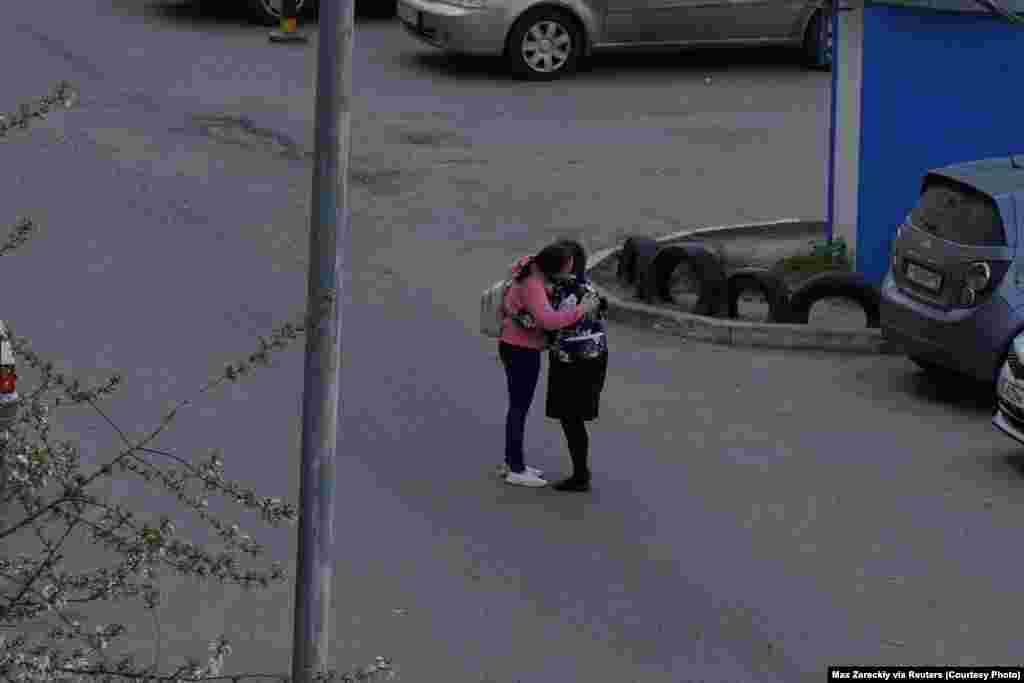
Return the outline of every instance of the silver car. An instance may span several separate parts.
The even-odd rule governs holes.
[[[831,4],[817,0],[398,0],[397,18],[412,35],[426,43],[452,53],[484,55],[503,55],[512,69],[528,79],[551,80],[574,70],[579,61],[599,49],[627,47],[678,47],[724,45],[781,45],[802,48],[809,67],[830,69],[832,58]]]
[[[1014,340],[1006,360],[1001,368],[997,384],[997,407],[992,421],[995,427],[1008,436],[1024,445],[1024,359],[1024,335],[1018,335]]]

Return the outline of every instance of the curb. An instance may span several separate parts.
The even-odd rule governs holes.
[[[851,329],[836,329],[812,327],[807,325],[760,323],[722,319],[668,310],[640,302],[626,301],[608,292],[595,283],[595,289],[608,300],[608,318],[616,322],[641,324],[676,335],[724,345],[792,349],[819,350],[901,355],[902,351],[884,338],[880,329],[874,328]],[[734,232],[812,222],[799,219],[784,219],[775,221],[721,226],[675,232],[656,239],[659,244],[669,243],[682,237]],[[605,261],[621,253],[622,246],[601,250],[593,256],[587,272],[591,272]]]

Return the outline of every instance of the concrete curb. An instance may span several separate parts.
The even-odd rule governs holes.
[[[626,301],[595,285],[599,292],[608,299],[609,307],[609,319],[616,322],[645,325],[677,335],[725,345],[795,349],[809,349],[884,354],[898,354],[902,353],[883,337],[880,329],[833,329],[791,324],[756,323],[709,317],[668,310],[640,302]],[[669,243],[684,237],[746,231],[809,222],[798,219],[785,219],[775,221],[711,227],[677,232],[655,239],[660,244]],[[602,250],[594,255],[588,268],[588,273],[622,251],[622,245]]]

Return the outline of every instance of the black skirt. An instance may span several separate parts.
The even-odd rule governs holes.
[[[553,354],[549,354],[549,364],[546,403],[546,417],[557,420],[568,419],[581,419],[585,421],[598,419],[600,399],[603,390],[607,372],[608,358],[607,354],[591,359],[583,359],[568,363],[558,361]]]

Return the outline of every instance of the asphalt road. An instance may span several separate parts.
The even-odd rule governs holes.
[[[1019,449],[989,427],[989,405],[976,391],[934,388],[903,358],[726,349],[616,326],[606,401],[592,437],[596,491],[586,497],[507,488],[487,476],[501,458],[504,380],[491,346],[476,334],[477,295],[515,257],[561,235],[581,237],[592,249],[612,245],[630,232],[824,214],[826,75],[805,72],[785,51],[603,56],[574,80],[538,85],[511,81],[493,60],[451,60],[413,42],[390,22],[366,22],[356,29],[352,222],[344,319],[343,436],[339,445],[333,662],[342,669],[387,654],[409,681],[709,681],[818,681],[829,663],[1015,664],[1021,656],[1019,568],[1024,486]],[[42,0],[16,4],[0,32],[4,111],[70,77],[83,91],[83,104],[2,145],[0,205],[9,216],[32,215],[43,227],[38,239],[4,261],[4,318],[67,368],[89,378],[121,369],[128,385],[110,409],[132,433],[154,423],[167,401],[187,394],[304,303],[315,42],[306,47],[272,45],[236,11],[197,15],[181,5],[130,0]],[[298,346],[267,371],[196,406],[161,444],[185,452],[224,447],[229,471],[267,495],[296,495],[302,356]],[[164,656],[204,653],[203,641],[225,630],[235,637],[234,670],[287,671],[291,631],[290,587],[252,595],[180,582],[161,615]],[[535,408],[527,434],[530,463],[558,473],[568,467],[559,431]],[[98,418],[70,413],[64,425],[81,434],[87,459],[115,443]],[[175,508],[125,482],[112,491],[157,513]],[[289,532],[259,533],[277,557],[290,560],[294,549]],[[132,633],[144,645],[151,623],[143,618]]]

